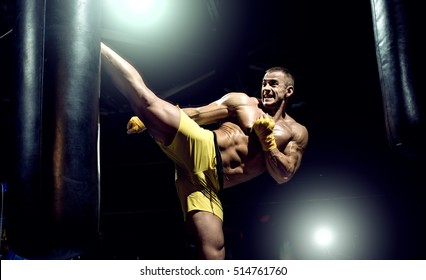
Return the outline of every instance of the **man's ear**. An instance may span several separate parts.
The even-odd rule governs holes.
[[[294,90],[294,86],[290,85],[286,87],[286,90],[285,97],[288,98],[293,94]]]

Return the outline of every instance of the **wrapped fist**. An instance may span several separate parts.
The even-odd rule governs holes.
[[[142,131],[146,130],[146,128],[142,121],[136,116],[132,116],[134,117],[131,117],[127,124],[127,134],[132,134],[144,132]]]
[[[270,151],[276,148],[277,148],[274,135],[273,136],[273,131],[275,124],[274,120],[271,118],[259,117],[254,123],[252,128],[253,128],[260,141],[263,150],[266,151]]]

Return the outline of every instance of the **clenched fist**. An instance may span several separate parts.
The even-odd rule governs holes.
[[[127,124],[127,134],[132,134],[144,132],[142,131],[146,130],[146,128],[142,121],[136,116],[132,116],[134,117],[131,117]]]
[[[255,132],[259,139],[261,144],[264,151],[269,151],[274,149],[277,148],[274,135],[273,136],[273,131],[275,124],[274,120],[272,118],[264,117],[262,116],[255,121],[252,128]]]

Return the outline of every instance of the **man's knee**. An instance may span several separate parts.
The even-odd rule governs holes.
[[[221,260],[225,259],[225,249],[223,245],[221,248],[214,247],[210,247],[206,248],[205,245],[202,249],[202,255],[203,255],[205,259],[212,260]]]

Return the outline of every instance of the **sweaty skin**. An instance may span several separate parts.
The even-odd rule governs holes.
[[[183,110],[200,125],[209,124],[220,119],[221,125],[215,130],[218,144],[221,153],[224,176],[224,188],[232,187],[256,177],[268,170],[271,176],[280,184],[289,181],[300,166],[302,155],[307,144],[308,136],[306,128],[298,123],[287,114],[283,114],[282,106],[268,110],[263,104],[261,99],[248,96],[244,93],[234,92],[226,95],[221,99],[206,106],[193,109],[189,108]],[[257,136],[252,129],[254,121],[262,117],[271,118],[276,122],[273,132],[277,146],[276,150],[263,152]],[[264,95],[269,97],[271,94],[265,85]],[[274,75],[267,75],[266,78],[275,77]]]

